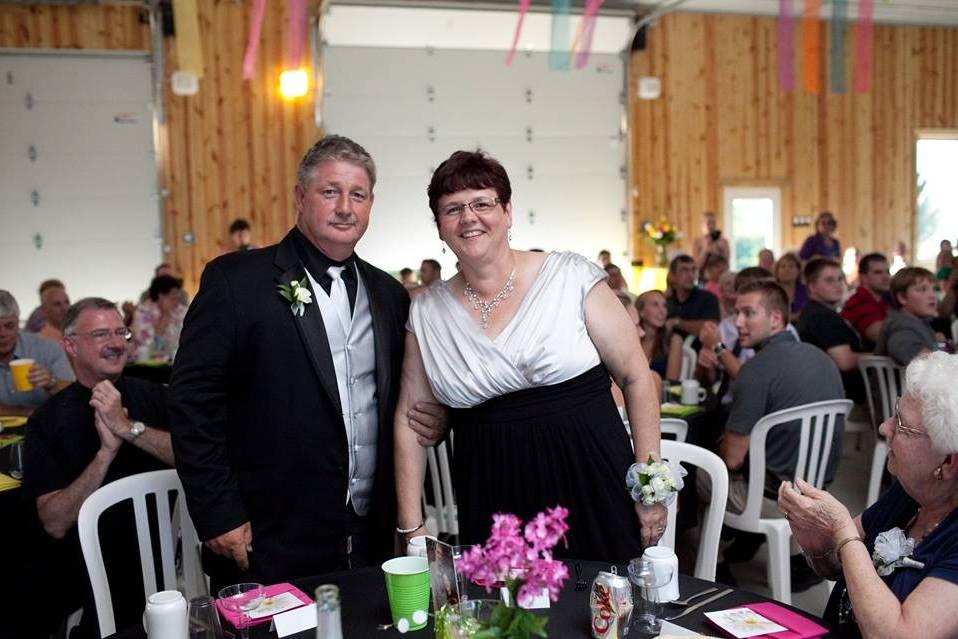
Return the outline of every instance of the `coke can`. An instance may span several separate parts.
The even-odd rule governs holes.
[[[590,603],[592,634],[595,639],[621,639],[627,635],[630,617],[633,607],[633,599],[631,583],[626,577],[618,575],[616,567],[612,565],[611,572],[600,571],[593,582],[590,598]]]

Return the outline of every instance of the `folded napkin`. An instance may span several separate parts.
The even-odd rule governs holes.
[[[747,608],[773,622],[788,629],[788,630],[765,634],[754,637],[751,639],[817,639],[828,634],[828,630],[804,616],[772,602],[766,602],[744,605],[739,607]]]
[[[20,487],[21,482],[12,478],[6,474],[0,473],[0,491],[4,491]]]
[[[687,405],[670,402],[668,402],[661,404],[660,409],[661,415],[667,416],[684,417],[690,415],[695,414],[704,410],[701,406],[695,405]]]
[[[313,603],[311,598],[293,585],[289,583],[280,583],[264,587],[264,593],[267,598],[279,595],[288,592],[297,598],[305,604],[309,604]],[[235,628],[239,628],[241,617],[241,613],[230,611],[223,605],[221,600],[217,599],[215,604],[221,616]],[[251,618],[248,625],[253,626],[269,622],[272,618],[271,614],[256,618]]]

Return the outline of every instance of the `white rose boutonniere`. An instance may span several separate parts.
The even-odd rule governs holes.
[[[873,563],[879,575],[884,577],[891,574],[897,567],[924,569],[924,564],[913,559],[910,556],[914,550],[915,544],[914,540],[906,537],[900,528],[896,527],[879,534],[876,538],[872,555]]]
[[[312,303],[312,294],[308,286],[307,278],[304,278],[299,281],[293,280],[288,284],[281,284],[277,286],[277,290],[282,297],[290,303],[290,307],[294,316],[302,317],[305,312],[305,305]]]

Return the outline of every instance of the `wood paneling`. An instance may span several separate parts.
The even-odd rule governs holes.
[[[868,93],[810,94],[799,89],[790,93],[779,89],[777,24],[775,18],[686,13],[673,13],[662,18],[648,33],[648,49],[633,54],[631,104],[634,229],[646,220],[665,215],[686,233],[681,245],[689,250],[704,211],[720,211],[722,186],[767,185],[783,188],[783,246],[797,248],[811,229],[789,225],[793,215],[814,215],[825,208],[836,212],[842,244],[890,252],[898,240],[913,244],[915,205],[915,129],[958,127],[958,29],[883,25],[876,25],[872,87]],[[663,95],[655,101],[635,99],[635,81],[646,74],[662,78]],[[819,32],[822,45],[821,87],[827,88],[828,25]],[[846,82],[850,88],[855,27],[848,28]],[[637,234],[632,244],[635,254],[648,260],[654,256],[650,246]],[[800,23],[796,23],[796,83],[801,86]]]
[[[321,133],[314,127],[312,99],[286,103],[277,95],[278,76],[283,64],[286,2],[268,2],[254,78],[243,81],[241,67],[249,25],[248,4],[227,0],[206,0],[198,3],[205,68],[198,95],[187,97],[173,96],[165,82],[166,124],[159,129],[157,151],[161,167],[161,187],[167,192],[163,223],[164,240],[171,250],[167,258],[184,275],[187,289],[194,290],[205,263],[221,253],[228,242],[227,227],[235,217],[247,217],[253,226],[254,243],[262,245],[278,241],[295,220],[292,192],[299,158]],[[149,50],[150,33],[137,8],[101,6],[23,6],[0,5],[0,47]],[[165,48],[167,79],[176,66],[175,38],[167,38]],[[183,239],[189,232],[195,238],[190,246]]]

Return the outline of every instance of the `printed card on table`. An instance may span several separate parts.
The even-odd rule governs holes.
[[[714,624],[737,639],[741,639],[778,632],[787,631],[788,629],[762,616],[748,608],[737,608],[715,612],[706,612],[705,616]]]
[[[457,604],[460,600],[452,546],[430,537],[426,541],[427,557],[430,575],[430,589],[434,612],[438,610],[447,603]]]

